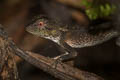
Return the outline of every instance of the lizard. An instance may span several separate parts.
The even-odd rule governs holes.
[[[95,34],[89,33],[90,32],[83,28],[82,28],[79,26],[70,26],[70,27],[66,25],[59,26],[61,25],[58,24],[60,23],[55,20],[54,21],[45,17],[41,16],[43,17],[38,17],[31,22],[31,23],[26,26],[26,31],[34,35],[50,40],[56,43],[61,51],[65,52],[64,53],[60,55],[53,58],[53,59],[62,61],[72,59],[70,58],[74,58],[76,57],[78,53],[74,48],[80,48],[94,46],[105,42],[109,40],[114,37],[119,37],[119,32],[118,30],[117,32],[117,30],[113,28],[107,29],[103,31],[104,30],[99,31]],[[100,26],[98,27],[109,26],[107,27],[111,26],[111,22],[107,22],[102,24],[97,25],[97,27]],[[118,39],[116,42],[119,46],[119,38]]]

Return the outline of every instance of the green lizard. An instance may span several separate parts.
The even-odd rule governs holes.
[[[65,53],[61,55],[54,58],[54,59],[59,60],[57,59],[62,60],[66,60],[77,56],[77,52],[73,49],[76,48],[80,48],[84,47],[93,46],[100,44],[114,37],[115,37],[119,36],[119,32],[112,28],[108,29],[104,31],[103,30],[96,33],[97,34],[93,34],[89,33],[86,29],[81,29],[81,27],[77,26],[69,26],[71,27],[64,25],[65,26],[60,26],[57,21],[53,21],[49,19],[44,17],[40,17],[39,19],[39,17],[33,21],[27,26],[26,30],[30,33],[34,35],[42,37],[46,39],[48,39],[58,44],[58,45],[62,52],[63,52]],[[111,26],[111,23],[103,23],[105,24],[101,24],[96,27],[101,26],[99,27],[107,26]],[[119,41],[118,39],[117,44]]]

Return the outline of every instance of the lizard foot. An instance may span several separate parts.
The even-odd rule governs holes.
[[[75,58],[77,56],[77,52],[71,53],[67,52],[64,54],[60,55],[53,58],[55,61],[52,65],[54,66],[55,69],[59,63],[60,65],[61,63],[61,62],[69,60]]]
[[[52,64],[55,69],[59,63],[60,65],[62,61],[66,60],[67,55],[70,53],[66,52],[65,54],[60,55],[53,58],[51,58],[55,60],[56,61]]]
[[[55,68],[56,68],[58,64],[61,64],[62,60],[62,58],[58,56],[52,59],[56,60],[52,63],[54,69]]]

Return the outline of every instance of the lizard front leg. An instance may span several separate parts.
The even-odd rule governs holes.
[[[60,55],[53,58],[53,59],[63,61],[65,61],[76,57],[78,53],[77,52],[77,51],[66,43],[64,39],[64,35],[60,35],[62,36],[59,41],[59,45],[61,46],[58,46],[59,49],[63,54]]]

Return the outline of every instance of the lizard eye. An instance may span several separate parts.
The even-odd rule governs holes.
[[[44,25],[44,23],[43,22],[39,22],[39,27],[43,27]]]
[[[37,29],[45,29],[45,23],[41,21],[39,22],[37,27],[39,28]]]

